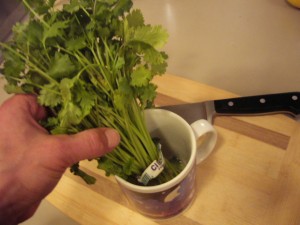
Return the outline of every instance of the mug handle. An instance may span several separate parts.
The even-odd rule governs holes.
[[[189,126],[191,126],[195,136],[196,137],[197,151],[196,163],[198,164],[208,157],[214,148],[216,144],[217,138],[217,133],[215,129],[208,121],[204,119],[201,119],[194,122]]]

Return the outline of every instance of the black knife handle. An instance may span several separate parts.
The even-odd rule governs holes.
[[[276,113],[289,113],[295,116],[300,113],[300,92],[291,92],[285,93],[262,95],[245,97],[234,98],[222,100],[214,100],[215,108],[216,112],[220,114],[238,114],[242,115],[249,114],[253,114]]]

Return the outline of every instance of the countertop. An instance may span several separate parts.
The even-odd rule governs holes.
[[[80,224],[89,225],[97,224],[132,225],[149,224],[156,225],[160,224],[211,225],[231,224],[246,225],[264,225],[268,224],[281,225],[298,225],[300,221],[300,129],[299,123],[285,115],[274,115],[247,117],[220,116],[215,118],[214,125],[218,133],[217,145],[212,154],[202,163],[197,168],[197,196],[191,207],[181,214],[171,219],[154,221],[138,214],[128,203],[113,176],[107,178],[102,171],[96,169],[96,165],[89,162],[83,162],[82,167],[97,177],[97,184],[89,186],[85,184],[78,178],[66,171],[58,185],[46,199],[64,213]],[[161,105],[210,100],[236,96],[226,91],[177,76],[165,75],[155,79],[159,93],[156,104]]]

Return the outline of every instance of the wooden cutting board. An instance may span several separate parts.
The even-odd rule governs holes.
[[[84,161],[81,166],[87,171],[97,177],[97,184],[90,186],[86,185],[78,178],[74,176],[67,171],[53,192],[47,197],[48,201],[80,224],[89,225],[103,225],[107,224],[122,225],[167,225],[296,225],[300,225],[300,126],[296,121],[284,115],[271,115],[267,116],[243,117],[215,117],[214,125],[218,133],[218,141],[214,152],[201,164],[197,168],[197,197],[190,208],[178,216],[167,220],[155,221],[144,217],[134,211],[125,198],[113,177],[106,177],[102,171],[96,169],[96,164]],[[179,77],[170,75],[165,75],[155,79],[159,94],[155,103],[159,105],[176,104],[234,97],[234,94],[209,86]]]

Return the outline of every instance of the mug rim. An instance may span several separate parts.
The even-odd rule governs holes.
[[[179,121],[186,127],[189,134],[191,146],[191,154],[189,159],[186,165],[182,171],[175,177],[167,182],[166,182],[162,184],[151,186],[142,186],[134,184],[131,183],[118,176],[115,176],[116,180],[124,187],[132,191],[140,193],[154,193],[163,191],[168,189],[173,186],[177,185],[179,183],[185,178],[196,163],[196,141],[195,136],[191,127],[182,117],[175,113],[171,111],[164,109],[153,108],[151,109],[147,109],[144,111],[152,111],[161,112],[165,114],[167,114],[172,117]]]

